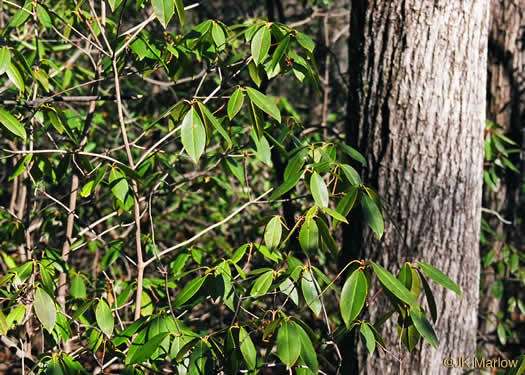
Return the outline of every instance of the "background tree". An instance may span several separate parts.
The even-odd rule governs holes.
[[[362,227],[348,232],[344,249],[353,249],[353,258],[358,254],[393,266],[421,258],[442,269],[459,283],[464,293],[461,300],[446,292],[437,293],[436,300],[439,311],[443,313],[438,329],[440,340],[439,350],[433,352],[428,345],[416,346],[412,355],[406,355],[397,350],[398,324],[386,324],[382,331],[389,339],[391,351],[381,356],[361,360],[361,373],[388,373],[435,374],[449,372],[442,365],[442,358],[475,352],[478,302],[480,210],[482,178],[483,134],[485,120],[486,64],[489,2],[485,0],[459,1],[420,1],[400,0],[386,1],[352,1],[351,26],[349,48],[351,90],[348,108],[348,137],[350,144],[362,151],[369,163],[362,175],[375,187],[381,197],[386,218],[385,236],[380,242],[370,230],[361,237]],[[369,306],[370,316],[377,319],[389,311],[385,307],[386,293],[381,293]],[[410,337],[414,331],[410,321],[399,319],[405,334],[404,342],[411,348]]]

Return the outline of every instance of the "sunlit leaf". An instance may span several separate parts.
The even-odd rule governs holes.
[[[181,136],[181,140],[184,148],[187,153],[196,164],[204,151],[206,140],[206,132],[199,115],[193,107],[186,115],[182,123]]]
[[[368,292],[368,283],[363,271],[358,269],[351,274],[346,281],[341,292],[340,305],[340,312],[346,327],[349,328],[351,324],[359,315],[365,303]]]
[[[95,314],[97,323],[102,332],[108,337],[111,337],[114,327],[114,319],[113,314],[109,306],[104,299],[100,299],[100,300],[95,310]]]
[[[271,40],[271,36],[269,28],[265,26],[260,27],[253,37],[251,43],[251,53],[253,57],[255,64],[260,64],[267,57],[270,46]]]
[[[277,353],[280,360],[289,367],[293,366],[299,357],[301,350],[301,338],[297,331],[297,326],[294,322],[288,321],[284,321],[279,330],[277,336]]]
[[[327,187],[322,177],[316,172],[314,172],[311,177],[310,182],[310,187],[314,200],[318,206],[323,207],[327,207],[329,202],[329,196],[328,192]]]
[[[434,281],[446,288],[454,292],[462,298],[462,293],[458,285],[454,282],[446,275],[436,268],[430,265],[421,262],[417,262],[423,272],[430,278]]]
[[[13,116],[8,112],[0,108],[0,123],[11,132],[21,138],[25,140],[26,138],[26,132],[22,124]]]
[[[52,297],[45,291],[41,288],[37,288],[35,294],[33,307],[37,316],[39,320],[47,331],[51,333],[55,325],[57,313],[55,303]]]
[[[152,0],[152,4],[155,16],[160,21],[164,28],[166,28],[168,24],[174,13],[174,0]]]
[[[239,330],[239,344],[241,352],[246,363],[249,369],[255,369],[256,365],[256,349],[254,344],[246,330],[242,326]]]

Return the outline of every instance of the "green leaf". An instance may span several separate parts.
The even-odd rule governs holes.
[[[212,26],[212,32],[211,30],[212,38],[218,50],[222,50],[225,48],[226,38],[224,31],[222,27],[219,23],[215,22],[214,22]]]
[[[337,255],[338,251],[338,247],[336,242],[334,238],[332,236],[329,229],[327,224],[324,219],[320,217],[316,217],[315,220],[318,226],[319,232],[324,244],[325,244],[332,253],[333,255]]]
[[[298,306],[299,302],[299,296],[297,288],[294,283],[290,278],[287,278],[283,280],[283,282],[279,285],[279,289],[287,296]]]
[[[279,330],[277,336],[277,354],[281,361],[289,367],[293,366],[299,357],[301,350],[301,339],[297,331],[297,326],[295,323],[288,321],[284,321]]]
[[[248,367],[248,369],[252,370],[256,368],[256,349],[249,335],[245,329],[242,326],[239,331],[239,344],[241,352],[246,363]]]
[[[142,363],[149,359],[153,354],[156,350],[156,349],[160,347],[164,340],[169,334],[169,332],[161,332],[153,337],[146,340],[142,346],[141,344],[140,350],[133,351],[126,356],[125,363],[128,364],[135,364]]]
[[[363,214],[367,223],[370,227],[376,234],[380,240],[384,232],[384,223],[383,218],[379,209],[375,202],[367,196],[368,195],[363,194],[361,200],[361,205]]]
[[[41,24],[46,28],[52,28],[53,25],[52,20],[49,14],[46,9],[42,6],[38,6],[37,11],[37,16]]]
[[[25,87],[24,81],[21,74],[20,73],[16,66],[12,63],[11,62],[7,68],[6,72],[9,78],[21,92],[23,92]]]
[[[282,234],[282,227],[281,220],[279,216],[274,216],[269,222],[266,227],[264,238],[266,246],[271,250],[277,248],[280,242]]]
[[[310,188],[315,202],[318,206],[323,207],[327,207],[329,202],[329,196],[328,192],[327,187],[322,177],[316,172],[314,172],[311,177],[310,182]]]
[[[341,222],[348,224],[348,222],[346,218],[342,215],[336,211],[328,207],[321,207],[321,210],[327,214],[331,216],[335,219]]]
[[[357,161],[359,161],[366,168],[367,164],[366,160],[361,153],[355,149],[343,143],[340,144],[342,151],[346,153],[349,157]]]
[[[114,327],[114,319],[113,314],[109,306],[105,300],[101,299],[100,300],[95,310],[95,315],[97,323],[102,332],[109,338],[112,335]]]
[[[30,163],[33,154],[28,154],[23,157],[25,158],[20,159],[16,166],[15,165],[14,171],[10,177],[9,176],[9,181],[11,181],[17,177],[27,168]]]
[[[195,345],[191,354],[188,374],[191,375],[206,375],[211,373],[208,367],[208,362],[209,356],[206,354],[209,350],[209,344],[203,339],[199,339]]]
[[[22,124],[13,116],[8,112],[0,108],[0,123],[5,127],[11,132],[24,140],[26,139],[26,132]]]
[[[73,315],[71,319],[72,322],[76,321],[77,319],[91,307],[91,305],[95,303],[95,300],[89,300],[86,302],[77,309]]]
[[[299,235],[299,242],[301,247],[304,251],[309,252],[317,249],[319,244],[319,232],[317,224],[313,218],[306,218],[301,228]]]
[[[264,69],[263,69],[262,65],[256,65],[252,60],[248,66],[248,70],[250,77],[255,84],[256,84],[259,88],[265,75]]]
[[[370,354],[373,354],[374,350],[375,350],[376,342],[374,334],[368,323],[364,322],[363,322],[360,327],[360,333],[363,339],[364,339],[365,345],[367,349]]]
[[[257,90],[253,88],[247,87],[246,91],[250,99],[256,106],[279,122],[281,124],[281,118],[280,111],[272,98],[265,95]]]
[[[257,137],[262,137],[264,132],[265,123],[263,119],[262,112],[251,100],[248,101],[250,110],[249,114],[256,133]]]
[[[174,306],[180,306],[182,305],[196,294],[200,289],[203,284],[207,279],[207,275],[203,276],[200,276],[196,278],[189,282],[177,296],[174,302]]]
[[[76,275],[73,279],[71,283],[71,295],[76,298],[85,299],[87,295],[86,291],[86,287],[84,281],[82,277],[78,275]]]
[[[290,37],[288,34],[286,37],[281,40],[272,57],[272,63],[271,61],[270,71],[273,71],[275,68],[277,66],[287,50],[289,45]]]
[[[322,302],[320,298],[320,288],[312,273],[310,269],[304,271],[301,280],[301,287],[304,299],[310,309],[317,315],[321,312],[322,306]]]
[[[228,143],[228,147],[232,147],[232,142],[230,137],[226,131],[222,126],[215,116],[211,113],[205,105],[198,101],[198,105],[203,115],[213,126],[220,134],[226,141]]]
[[[271,42],[271,36],[269,28],[265,24],[257,31],[252,39],[251,44],[251,53],[253,57],[255,64],[257,65],[264,61],[264,60],[268,54]]]
[[[174,13],[174,0],[152,0],[152,4],[155,15],[165,29]]]
[[[206,138],[206,132],[199,115],[193,107],[186,115],[182,123],[181,136],[181,140],[184,148],[187,153],[194,162],[197,163],[205,148]]]
[[[114,12],[122,2],[124,0],[110,0],[108,1],[112,12]]]
[[[368,285],[366,277],[363,271],[358,269],[359,270],[354,271],[346,281],[341,292],[340,305],[340,312],[346,327],[349,328],[351,324],[359,315],[365,303],[368,292]]]
[[[421,268],[424,273],[435,282],[452,291],[462,298],[462,293],[458,285],[453,281],[446,275],[436,268],[430,265],[420,262],[416,262]]]
[[[175,0],[175,6],[176,10],[179,20],[181,27],[183,27],[185,22],[185,12],[183,2],[182,0]]]
[[[4,314],[0,308],[0,333],[1,333],[5,336],[6,336],[9,329],[10,328],[6,318]]]
[[[11,61],[11,54],[8,48],[4,46],[0,50],[0,75],[4,74],[9,66]]]
[[[227,112],[230,120],[232,120],[235,116],[240,110],[244,102],[244,95],[241,88],[237,88],[230,98],[228,102],[227,108]]]
[[[54,328],[56,320],[56,308],[55,303],[52,297],[45,291],[41,288],[37,288],[35,294],[33,307],[38,318],[42,325],[46,329],[51,333]]]
[[[317,374],[319,370],[319,366],[316,352],[314,347],[308,335],[304,329],[298,324],[296,324],[295,328],[301,342],[301,348],[300,357],[308,367],[314,374]]]
[[[291,175],[287,180],[274,191],[270,197],[270,200],[274,200],[277,199],[290,190],[297,184],[302,176],[303,172],[304,171],[300,170],[295,173],[296,174]]]
[[[310,52],[313,53],[314,47],[315,49],[315,44],[311,38],[307,35],[302,33],[297,33],[296,38],[297,42],[304,48]]]
[[[264,273],[257,278],[254,283],[251,290],[250,295],[253,297],[258,297],[267,293],[271,286],[273,280],[274,272],[273,270],[269,270]]]
[[[432,326],[425,316],[424,312],[411,310],[410,312],[410,316],[414,325],[419,333],[437,350],[439,346],[439,343],[433,328]]]
[[[341,170],[342,170],[349,182],[353,185],[360,185],[362,182],[360,176],[356,170],[354,168],[347,164],[340,164]]]
[[[382,285],[386,289],[392,293],[398,298],[409,305],[413,310],[419,311],[420,307],[416,299],[404,285],[388,271],[381,266],[373,262],[372,263],[373,269]]]
[[[122,202],[125,202],[127,195],[129,191],[129,185],[125,176],[118,168],[112,168],[112,169],[109,175],[109,184],[111,188],[113,194],[116,198]]]

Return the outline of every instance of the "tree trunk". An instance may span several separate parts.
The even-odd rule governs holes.
[[[350,228],[345,239],[345,247],[352,255],[374,260],[396,272],[404,262],[418,260],[436,266],[459,284],[464,294],[463,299],[435,284],[431,283],[437,303],[439,318],[434,327],[441,342],[437,351],[426,342],[420,343],[412,353],[400,347],[396,321],[388,322],[381,330],[389,351],[377,356],[365,358],[364,350],[360,350],[359,373],[374,374],[441,374],[462,371],[444,368],[443,360],[448,357],[469,357],[475,355],[479,277],[479,240],[482,187],[483,135],[485,120],[486,74],[489,0],[359,0],[352,2],[351,28],[349,45],[351,90],[348,109],[348,136],[350,144],[358,148],[367,158],[369,165],[363,172],[364,181],[376,188],[384,201],[385,233],[381,242],[366,228]],[[374,322],[387,311],[386,297],[381,293],[369,307],[370,320]]]

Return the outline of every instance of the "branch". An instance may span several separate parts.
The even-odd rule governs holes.
[[[208,227],[195,235],[189,239],[162,251],[155,256],[144,262],[144,267],[146,267],[153,262],[163,256],[171,252],[187,245],[193,242],[201,237],[207,233],[231,220],[231,219],[244,210],[249,206],[259,201],[270,193],[274,189],[272,188],[267,191],[255,199],[247,202],[238,208],[234,211],[228,216],[222,220]]]

